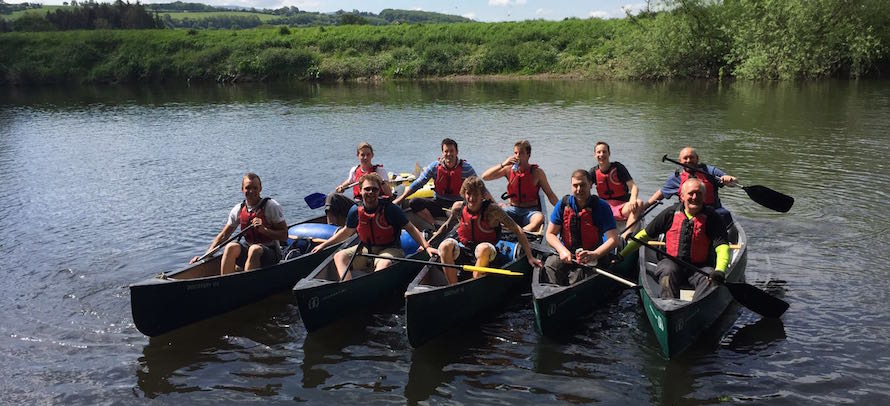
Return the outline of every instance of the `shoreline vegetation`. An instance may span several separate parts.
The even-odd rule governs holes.
[[[880,77],[890,70],[890,3],[883,0],[693,0],[667,2],[667,11],[641,13],[621,19],[578,19],[490,23],[472,22],[441,24],[346,25],[306,27],[270,26],[242,30],[154,29],[115,29],[0,33],[0,85],[102,84],[279,81],[317,81],[419,79],[472,80],[476,78],[555,78],[649,80],[684,78],[763,80],[814,80],[832,78]]]

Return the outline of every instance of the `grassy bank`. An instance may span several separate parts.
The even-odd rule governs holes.
[[[879,73],[881,67],[887,67],[890,38],[890,4],[878,1],[793,0],[774,2],[740,0],[731,4],[693,1],[682,2],[672,11],[617,20],[528,21],[524,22],[294,28],[264,28],[249,30],[110,30],[0,34],[0,81],[6,84],[23,84],[186,81],[293,80],[333,80],[363,78],[419,78],[458,75],[524,75],[547,74],[597,78],[639,79],[735,77],[749,79],[815,79],[829,77],[855,77]]]

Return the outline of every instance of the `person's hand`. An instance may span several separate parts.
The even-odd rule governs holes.
[[[712,272],[710,276],[711,281],[716,282],[721,284],[725,283],[725,271],[719,270],[715,270],[717,271]]]
[[[501,165],[502,168],[510,166],[518,162],[518,158],[514,156],[511,156],[505,160]]]
[[[335,190],[337,194],[338,193],[342,193],[343,192],[345,188],[344,189],[343,185],[338,185]]]
[[[262,218],[258,217],[254,217],[251,222],[251,223],[255,229],[256,227],[257,229],[263,226],[263,222]]]
[[[191,264],[197,262],[197,261],[199,257],[200,256],[194,256],[194,258],[193,256],[189,262],[189,264]]]
[[[430,246],[426,248],[426,252],[430,257],[437,256],[439,255],[439,251],[437,249]]]
[[[312,248],[311,253],[316,253],[322,249],[321,243]]]
[[[576,253],[576,259],[578,263],[585,264],[591,264],[597,261],[599,257],[594,251],[585,250],[581,250]]]
[[[573,262],[573,257],[571,253],[567,249],[563,248],[562,250],[559,250],[559,257],[561,261],[565,263],[570,264]]]
[[[533,256],[530,255],[526,257],[530,265],[534,268],[539,268],[543,266],[542,262],[537,258]]]
[[[728,175],[725,175],[720,178],[722,184],[728,186],[734,185],[737,179],[736,177]]]

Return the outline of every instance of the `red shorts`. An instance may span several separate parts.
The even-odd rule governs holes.
[[[627,217],[622,214],[621,211],[624,206],[627,202],[616,200],[607,199],[606,201],[612,209],[613,216],[616,221],[626,221]]]

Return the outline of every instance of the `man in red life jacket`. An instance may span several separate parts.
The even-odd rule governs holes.
[[[449,138],[444,138],[441,143],[442,157],[428,165],[402,195],[393,200],[393,204],[399,205],[407,197],[423,187],[430,179],[434,179],[434,198],[417,198],[411,199],[410,206],[413,212],[430,225],[434,224],[435,218],[444,218],[446,214],[444,209],[450,208],[455,202],[461,200],[459,192],[462,184],[465,179],[476,174],[472,166],[464,160],[458,159],[458,147],[456,142]]]
[[[736,177],[727,174],[718,168],[710,165],[700,164],[699,156],[693,147],[685,147],[680,152],[678,162],[685,165],[673,173],[665,182],[662,188],[654,193],[648,200],[648,206],[662,199],[669,198],[680,192],[680,187],[687,179],[696,178],[702,181],[705,185],[704,204],[713,207],[722,218],[724,223],[728,226],[732,223],[732,217],[728,210],[722,207],[718,194],[718,188],[736,182]],[[698,168],[701,172],[690,169],[687,167]]]
[[[525,253],[531,253],[529,242],[522,230],[499,206],[490,200],[486,200],[484,196],[490,196],[482,180],[475,176],[471,176],[464,181],[460,189],[460,194],[466,200],[454,202],[449,218],[431,238],[431,240],[443,233],[447,232],[457,225],[458,239],[448,238],[441,243],[438,249],[443,264],[470,264],[475,262],[476,266],[486,267],[499,256],[495,245],[500,239],[501,225],[515,234]],[[457,268],[443,267],[446,278],[451,285],[458,282]],[[541,265],[540,261],[532,255],[526,255],[527,260],[533,267]],[[502,258],[497,265],[502,265],[507,259]],[[480,277],[481,273],[474,273],[474,278]]]
[[[638,188],[625,166],[619,162],[610,162],[610,147],[606,142],[598,141],[595,145],[595,157],[598,165],[590,169],[598,196],[607,202],[611,208],[613,215],[617,221],[624,221],[629,224],[634,223],[641,212],[643,207],[643,201],[638,198]]]
[[[402,228],[406,230],[422,249],[426,250],[429,255],[436,255],[436,250],[430,247],[419,230],[408,221],[401,209],[387,200],[378,198],[384,182],[376,173],[364,174],[360,180],[362,205],[353,206],[348,213],[345,226],[334,233],[332,237],[314,248],[311,252],[317,252],[329,246],[343,241],[357,233],[362,244],[362,252],[389,257],[403,258],[405,254],[402,250],[400,241]],[[354,255],[358,245],[340,250],[334,254],[334,262],[342,279],[348,279],[343,277],[350,268],[362,271],[378,271],[392,264],[392,260],[365,257]]]
[[[544,268],[550,282],[564,286],[578,282],[584,278],[584,270],[578,264],[589,264],[604,267],[608,260],[608,253],[617,245],[618,239],[615,220],[609,205],[601,199],[591,194],[591,175],[587,170],[579,169],[574,171],[571,178],[572,194],[564,196],[555,206],[550,218],[545,237],[548,244],[555,249],[558,255],[552,255],[545,260]]]
[[[694,178],[686,181],[681,187],[680,202],[666,209],[635,236],[643,242],[661,234],[665,234],[665,246],[668,253],[700,268],[711,275],[710,278],[699,273],[684,268],[666,257],[657,264],[656,277],[661,287],[660,298],[680,298],[680,286],[688,281],[695,287],[694,301],[709,285],[710,279],[721,281],[725,280],[725,272],[730,260],[727,230],[721,218],[713,208],[704,204],[706,189],[704,182]],[[631,254],[640,248],[640,244],[632,239],[619,255],[620,258]]]
[[[341,184],[336,187],[335,192],[328,195],[325,202],[325,210],[328,224],[334,224],[340,226],[344,225],[347,213],[354,204],[361,201],[360,187],[357,182],[364,174],[371,173],[377,173],[384,181],[381,191],[381,197],[387,197],[392,196],[392,188],[388,181],[388,177],[381,164],[373,164],[372,161],[374,154],[372,146],[366,142],[362,142],[357,146],[356,155],[359,159],[359,164],[350,168],[347,177]],[[349,199],[341,194],[351,187],[352,189],[353,199]]]
[[[507,190],[505,195],[509,200],[509,204],[504,210],[515,222],[525,230],[535,232],[539,230],[544,222],[544,215],[541,210],[542,203],[539,199],[539,191],[542,190],[552,205],[556,204],[558,199],[549,184],[546,174],[538,165],[529,163],[531,148],[530,144],[526,139],[514,143],[513,154],[502,163],[486,170],[482,176],[483,180],[490,181],[503,177],[508,181]]]
[[[259,176],[254,173],[248,173],[243,176],[241,190],[245,198],[243,202],[234,206],[231,210],[226,224],[210,245],[208,253],[221,242],[227,239],[237,227],[244,229],[250,225],[254,226],[243,235],[246,242],[235,241],[227,244],[224,249],[221,262],[221,274],[226,274],[234,272],[236,263],[248,271],[278,263],[281,258],[281,251],[278,241],[287,239],[287,227],[280,204],[272,198],[260,198],[262,186]],[[191,260],[192,264],[198,259],[197,255]]]

